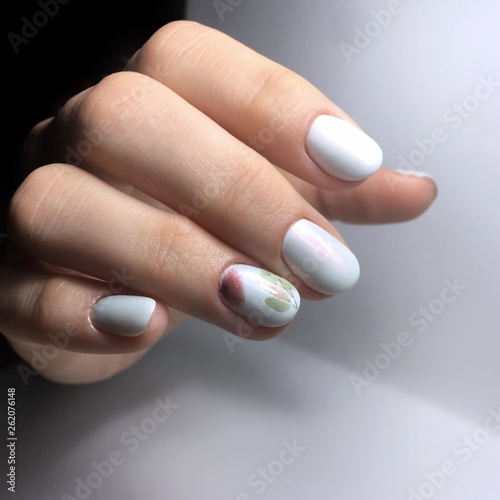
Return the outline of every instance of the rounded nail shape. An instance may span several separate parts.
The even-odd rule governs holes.
[[[250,265],[238,264],[231,266],[225,270],[219,283],[219,295],[224,304],[232,310],[246,319],[252,325],[268,327],[278,327],[286,324],[294,318],[300,306],[300,295],[294,286],[286,280],[268,271]]]
[[[345,120],[329,115],[320,115],[314,120],[306,140],[306,147],[310,157],[325,172],[340,179],[350,181],[359,181],[367,178],[376,172],[382,164],[383,158],[382,150],[376,142],[356,126]]]
[[[322,228],[308,220],[302,219],[293,224],[285,235],[282,247],[282,255],[285,262],[291,271],[306,284],[318,292],[331,295],[345,291],[353,287],[359,279],[360,271],[359,264],[353,253],[341,242]]]
[[[102,298],[94,307],[93,322],[96,327],[103,332],[130,337],[138,336],[143,333],[150,321],[156,306],[156,302],[153,298],[139,296],[115,295]]]

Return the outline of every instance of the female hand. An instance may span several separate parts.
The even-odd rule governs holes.
[[[80,383],[105,379],[132,364],[187,315],[194,316],[248,339],[267,339],[284,330],[298,311],[300,298],[323,299],[353,287],[359,275],[358,262],[328,219],[357,223],[381,223],[408,220],[421,214],[436,196],[436,186],[428,178],[394,172],[381,168],[382,154],[377,144],[357,128],[349,117],[304,79],[217,31],[192,22],[180,21],[163,26],[129,62],[125,71],[111,75],[70,100],[56,116],[35,126],[26,147],[25,161],[31,172],[12,198],[10,213],[9,260],[0,267],[0,328],[16,351],[48,378],[63,382]]]

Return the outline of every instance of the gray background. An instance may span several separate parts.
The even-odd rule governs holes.
[[[116,449],[126,460],[90,496],[99,499],[288,499],[405,499],[448,459],[457,469],[431,497],[458,500],[500,498],[500,433],[491,434],[465,462],[457,452],[456,444],[468,435],[485,436],[480,430],[492,410],[500,411],[499,251],[500,189],[500,87],[455,129],[446,120],[448,109],[472,95],[481,77],[500,81],[500,4],[493,0],[400,0],[401,10],[349,63],[341,51],[341,42],[353,43],[356,27],[362,28],[390,1],[242,0],[220,20],[212,1],[190,1],[189,16],[222,30],[303,75],[353,116],[383,147],[386,167],[397,168],[400,155],[407,159],[417,147],[414,140],[428,138],[436,127],[444,129],[448,138],[418,168],[432,173],[440,186],[439,198],[424,217],[409,223],[382,227],[338,226],[360,260],[363,275],[355,289],[327,303],[305,303],[292,327],[278,339],[264,343],[242,342],[229,349],[221,330],[196,321],[187,323],[151,351],[136,367],[105,383],[82,387],[61,387],[32,376],[25,387],[15,369],[1,383],[17,387],[18,414],[23,438],[18,444],[18,499],[59,499],[63,494],[74,495],[78,478],[84,480],[93,471],[92,462],[103,462]],[[414,342],[359,394],[353,389],[352,376],[362,376],[367,360],[372,363],[382,351],[380,344],[394,341],[402,330],[408,332]],[[133,452],[121,436],[153,415],[156,398],[168,398],[180,407]],[[456,281],[467,288],[419,333],[409,317],[438,300],[445,281]],[[269,467],[277,473],[261,494],[249,481],[259,468]],[[291,464],[277,465],[284,442],[295,440],[303,449]]]

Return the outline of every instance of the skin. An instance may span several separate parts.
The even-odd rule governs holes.
[[[260,266],[284,277],[291,275],[281,256],[281,242],[290,225],[305,217],[342,240],[329,220],[363,224],[399,222],[413,219],[425,211],[437,195],[436,187],[430,179],[397,173],[383,168],[364,182],[348,182],[326,175],[308,156],[304,141],[315,117],[326,114],[353,120],[303,78],[267,59],[221,33],[193,22],[181,21],[163,26],[130,60],[125,71],[108,76],[93,87],[70,99],[57,115],[35,126],[25,148],[25,164],[32,170],[13,197],[10,209],[9,261],[0,266],[0,328],[14,348],[29,364],[45,345],[55,343],[50,334],[59,331],[63,346],[41,371],[46,378],[65,383],[86,383],[101,380],[120,372],[141,358],[155,343],[188,316],[194,316],[238,334],[243,321],[223,304],[218,294],[218,281],[226,268],[236,263]],[[92,307],[103,296],[118,292],[153,297],[158,303],[147,329],[138,337],[128,338],[97,331],[92,322]],[[271,338],[287,328],[254,328],[244,336],[255,340]],[[311,300],[327,299],[299,282],[295,282],[302,297]],[[262,144],[254,140],[264,128],[273,128],[272,140]]]

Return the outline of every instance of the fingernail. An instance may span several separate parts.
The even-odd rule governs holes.
[[[382,164],[383,158],[382,150],[377,143],[361,130],[349,122],[333,116],[325,115],[320,115],[313,123],[306,140],[306,148],[313,161],[328,174],[347,181],[359,181],[367,178],[376,172]]]
[[[302,219],[291,226],[284,238],[282,249],[283,259],[293,273],[311,288],[321,293],[331,295],[345,291],[353,287],[359,279],[360,270],[358,261],[352,252],[341,242],[329,233],[310,221]]]
[[[95,306],[93,318],[94,325],[103,332],[130,337],[138,336],[145,330],[150,321],[156,306],[156,301],[148,297],[120,295],[115,295],[102,298]]]
[[[430,179],[430,180],[434,181],[434,179],[432,175],[426,172],[415,170],[399,169],[395,169],[394,171],[401,174],[418,177]]]
[[[436,198],[438,194],[438,187],[436,182],[433,176],[426,172],[414,170],[402,169],[395,169],[394,171],[398,173],[403,175],[416,177],[424,179],[429,182],[432,186],[434,190],[434,198]]]
[[[286,280],[274,274],[259,268],[247,265],[238,264],[230,266],[223,274],[219,284],[219,295],[224,304],[232,310],[246,319],[253,325],[268,327],[278,327],[290,322],[296,314],[300,305],[300,295],[294,286]]]

